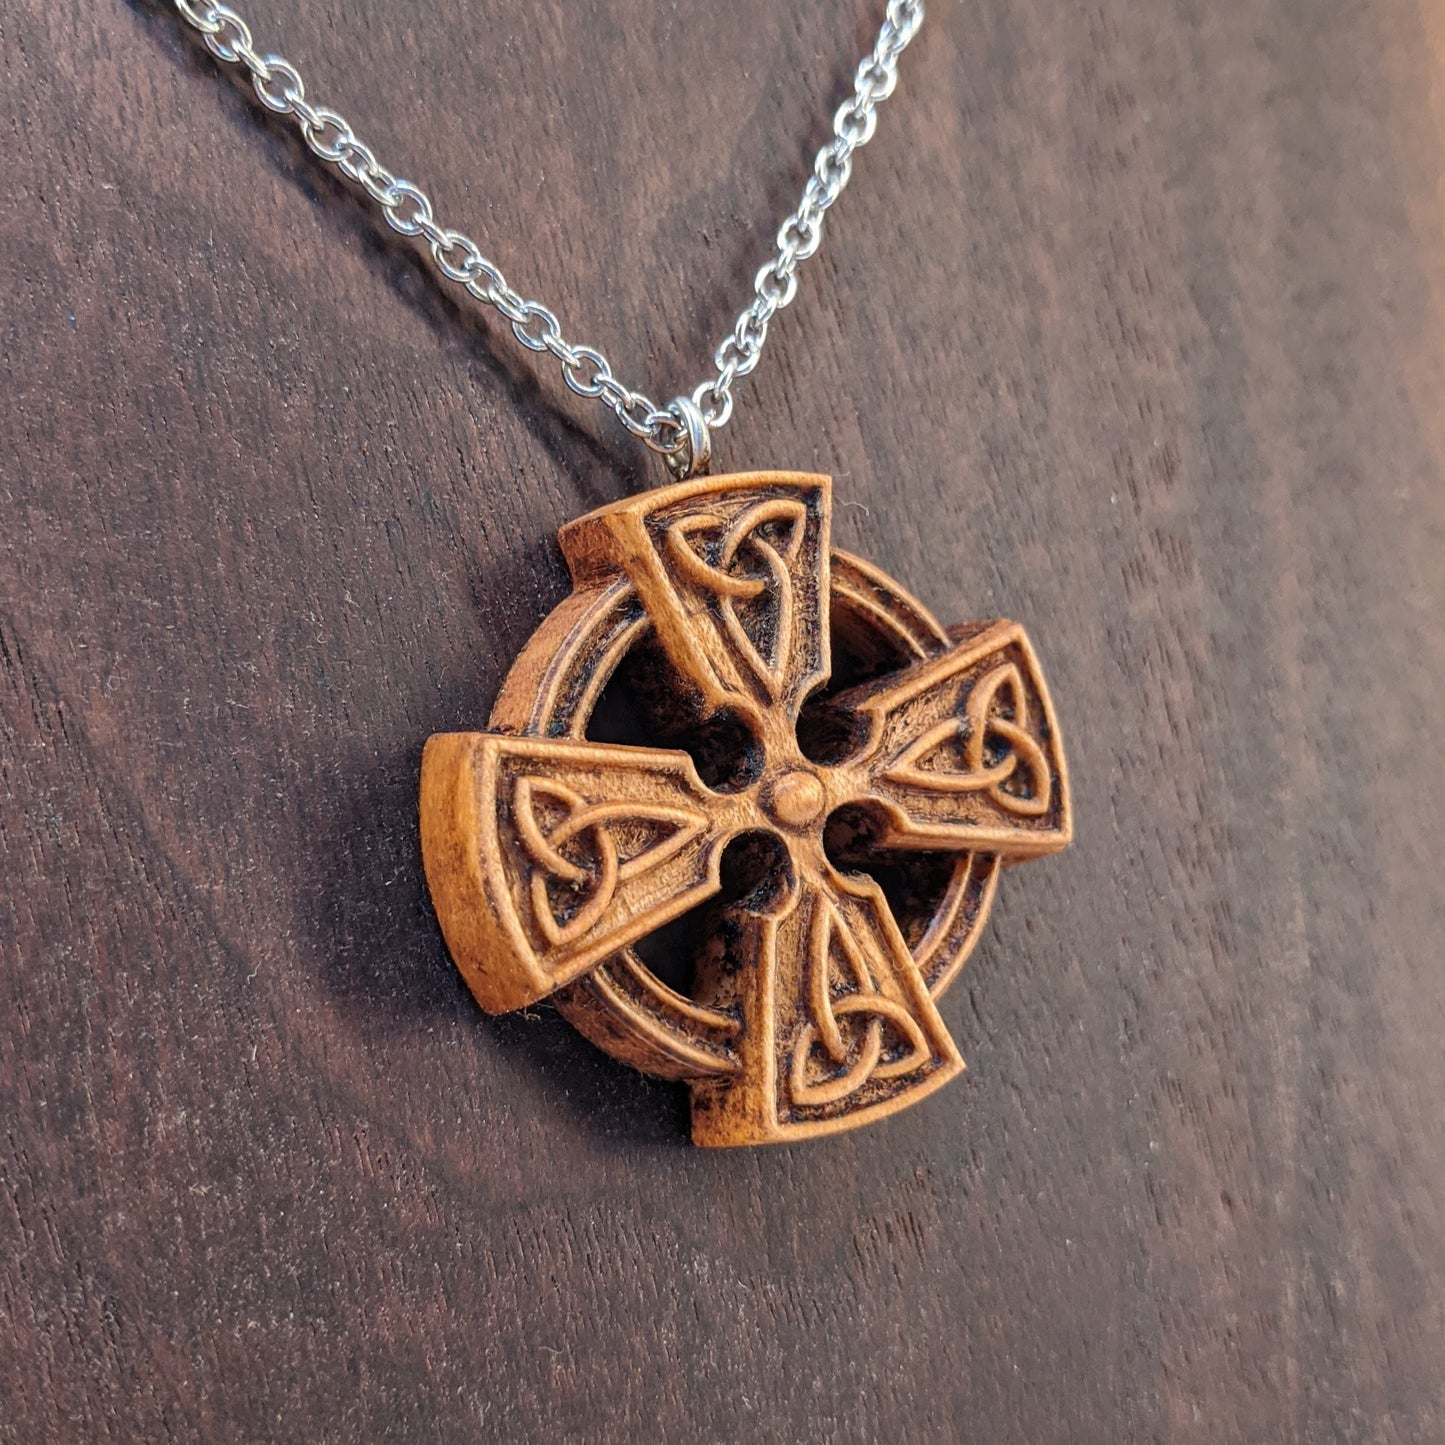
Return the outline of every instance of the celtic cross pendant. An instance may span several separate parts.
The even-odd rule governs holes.
[[[485,1010],[511,1011],[546,996],[595,1044],[640,1070],[690,1083],[694,1142],[717,1146],[786,1141],[846,1129],[914,1103],[962,1070],[963,1062],[935,1007],[984,925],[1001,865],[1053,852],[1068,844],[1072,824],[1064,757],[1047,690],[1023,630],[1001,620],[944,631],[921,605],[881,572],[830,545],[831,483],[823,476],[761,472],[672,485],[598,510],[564,527],[559,537],[575,590],[542,624],[512,668],[485,732],[435,735],[425,749],[421,794],[422,843],[429,886],[451,954]],[[713,909],[689,993],[672,988],[646,966],[633,945],[703,904]],[[592,741],[588,728],[607,685],[624,665],[648,695],[656,747]],[[847,651],[854,678],[834,679],[834,655]]]

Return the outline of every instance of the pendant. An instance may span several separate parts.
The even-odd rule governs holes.
[[[1070,841],[1071,807],[1058,727],[1033,651],[1021,628],[1003,620],[945,630],[891,578],[830,544],[831,484],[826,476],[755,472],[682,483],[612,504],[566,525],[558,536],[575,588],[541,625],[512,667],[485,732],[435,735],[426,744],[421,781],[421,841],[432,900],[452,956],[483,1009],[498,1014],[548,997],[589,1040],[634,1068],[690,1084],[694,1143],[717,1146],[782,1142],[846,1130],[922,1099],[965,1067],[936,1007],[983,928],[1002,865],[1055,852]],[[633,945],[700,906],[708,926],[689,994],[672,988],[647,967]],[[632,681],[647,706],[649,746],[595,740],[598,703],[613,682]]]

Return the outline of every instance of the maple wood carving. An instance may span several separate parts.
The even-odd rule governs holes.
[[[805,474],[755,473],[684,483],[622,501],[578,519],[559,534],[576,590],[542,624],[512,668],[485,732],[437,735],[428,741],[422,769],[422,841],[429,885],[451,953],[483,1008],[498,1013],[549,996],[593,1042],[640,1069],[691,1083],[694,1141],[712,1146],[783,1141],[847,1128],[917,1101],[964,1067],[935,1006],[984,924],[1000,864],[1060,850],[1070,839],[1068,785],[1057,725],[1032,649],[1019,626],[1002,620],[944,632],[919,603],[873,567],[830,547],[830,480]],[[688,750],[590,741],[585,733],[604,689],[625,657],[650,656],[663,735],[724,723],[733,741],[733,771],[706,784]],[[762,835],[778,840],[779,866],[742,896],[720,903],[688,997],[662,982],[630,946],[723,891],[724,853]],[[835,862],[845,822],[879,858],[944,861],[941,886],[899,894],[901,917],[875,877]],[[866,680],[827,695],[835,628],[865,662]]]

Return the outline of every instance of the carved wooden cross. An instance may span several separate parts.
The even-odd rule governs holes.
[[[1031,649],[1019,626],[999,621],[944,632],[915,600],[866,563],[830,548],[830,480],[801,474],[757,473],[681,484],[634,497],[576,520],[559,534],[575,589],[541,626],[511,671],[486,732],[438,735],[428,741],[422,775],[422,836],[427,875],[448,946],[482,1007],[500,1013],[548,996],[592,1041],[639,1069],[691,1082],[694,1141],[716,1145],[787,1140],[847,1128],[914,1102],[960,1071],[964,1064],[934,1005],[982,928],[1000,864],[1056,851],[1070,840],[1070,805],[1058,727]],[[590,742],[585,734],[600,694],[623,658],[644,647],[657,659],[651,682],[679,719],[729,726],[742,741],[734,774],[707,787],[686,750]],[[630,946],[720,892],[725,850],[762,832],[781,842],[781,876],[720,908],[689,997],[666,986]],[[876,846],[888,854],[953,854],[945,885],[901,921],[874,877],[838,866],[825,846],[825,826],[842,810],[867,810]],[[830,697],[832,747],[803,749],[798,726],[805,702],[829,681],[834,631],[864,657],[902,659],[903,666]]]

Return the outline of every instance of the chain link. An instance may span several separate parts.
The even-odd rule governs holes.
[[[684,477],[706,468],[710,429],[724,427],[733,413],[735,383],[756,369],[773,318],[795,299],[799,264],[818,251],[824,217],[849,182],[854,153],[873,137],[879,105],[897,86],[898,60],[924,20],[924,0],[890,0],[873,51],[858,63],[853,96],[834,115],[832,140],[820,150],[798,206],[778,230],[775,255],[755,274],[754,297],[714,353],[715,374],[663,407],[617,380],[607,359],[593,347],[569,343],[555,314],[541,303],[522,297],[468,235],[439,225],[427,193],[386,169],[338,111],[309,102],[300,72],[282,56],[259,54],[246,21],[230,6],[205,0],[175,0],[176,8],[218,60],[245,68],[264,107],[293,118],[308,149],[363,189],[380,208],[389,226],[403,236],[423,238],[438,272],[508,319],[518,342],[532,351],[550,353],[559,363],[565,384],[577,395],[602,401],[631,434],[665,457],[674,476]]]

